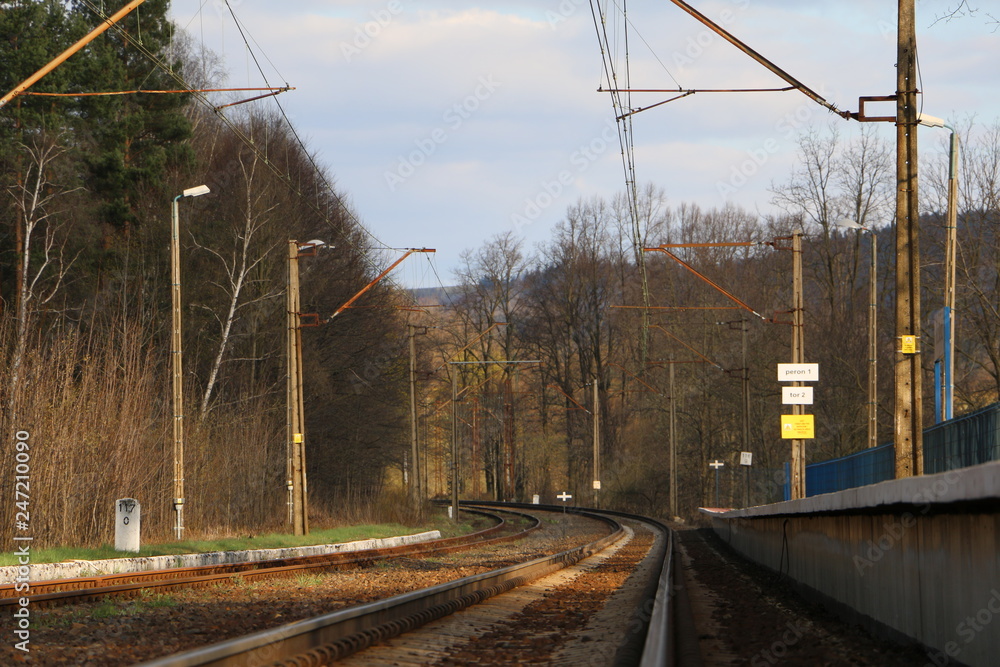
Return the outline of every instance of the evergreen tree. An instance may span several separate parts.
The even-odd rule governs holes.
[[[158,205],[168,196],[162,185],[170,168],[193,163],[193,153],[185,141],[191,136],[191,127],[183,112],[190,96],[183,94],[134,94],[88,97],[81,102],[80,113],[90,145],[86,159],[88,188],[100,201],[100,216],[104,223],[105,249],[112,247],[116,233],[128,235],[131,227],[159,214],[159,208],[149,215],[143,213],[143,194],[147,192]],[[183,87],[161,65],[180,75],[181,63],[172,56],[172,38],[174,27],[167,17],[169,0],[148,0],[83,49],[79,68],[80,80],[86,81],[87,91],[100,92],[143,90],[177,90]],[[74,0],[71,11],[91,24],[98,18],[91,0]]]

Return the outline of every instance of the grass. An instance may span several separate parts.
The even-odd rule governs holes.
[[[322,585],[326,580],[326,576],[322,574],[299,574],[294,579],[296,586],[303,588],[310,588]]]
[[[104,545],[98,548],[56,547],[31,551],[31,564],[60,562],[70,560],[92,560],[131,557],[139,557],[256,549],[281,548],[356,541],[397,536],[438,529],[444,538],[472,531],[471,526],[464,524],[457,525],[442,516],[437,516],[423,526],[415,527],[398,524],[382,524],[347,526],[313,531],[308,535],[273,534],[245,537],[233,537],[208,540],[196,540],[146,545],[137,553],[126,553],[114,550],[113,545]],[[0,566],[18,565],[17,556],[12,553],[0,554]]]
[[[111,600],[104,600],[90,611],[90,617],[99,619],[115,617],[122,613],[120,607]]]

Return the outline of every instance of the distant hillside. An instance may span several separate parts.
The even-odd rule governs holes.
[[[449,306],[454,298],[459,294],[460,288],[456,286],[420,288],[409,290],[414,299],[418,304],[425,305],[436,305]]]

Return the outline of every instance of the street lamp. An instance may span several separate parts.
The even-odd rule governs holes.
[[[179,235],[179,203],[180,198],[201,196],[210,192],[209,186],[201,185],[186,190],[172,199],[171,256],[172,301],[172,346],[173,422],[174,445],[173,452],[174,486],[175,534],[178,540],[183,538],[184,472],[183,399],[182,343],[181,328],[181,289]]]
[[[927,127],[944,128],[951,132],[949,152],[949,170],[945,257],[945,289],[943,313],[945,341],[943,367],[944,373],[943,388],[936,387],[936,422],[953,418],[955,326],[954,319],[955,297],[955,282],[957,235],[957,181],[958,135],[955,129],[949,125],[942,119],[920,113],[918,117],[918,123]],[[943,404],[943,410],[937,406],[938,402]],[[940,399],[943,390],[943,400]]]
[[[876,278],[877,260],[877,236],[873,230],[849,219],[843,218],[834,223],[838,226],[865,232],[869,234],[871,241],[870,285],[869,324],[869,375],[868,398],[868,448],[878,446],[877,437],[877,282]]]

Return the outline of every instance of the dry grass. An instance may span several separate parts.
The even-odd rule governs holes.
[[[117,498],[134,497],[142,504],[142,541],[169,540],[174,519],[172,508],[172,435],[168,377],[163,351],[145,344],[139,327],[113,327],[102,341],[84,341],[71,332],[54,335],[28,348],[19,371],[19,382],[4,388],[3,434],[11,444],[19,430],[30,433],[30,530],[36,547],[66,544],[93,546],[113,541],[114,502]],[[282,520],[283,416],[260,399],[215,411],[204,424],[187,418],[185,465],[186,502],[185,519],[191,538],[203,533],[259,532],[279,526]],[[5,499],[14,500],[15,453],[13,445],[0,448],[0,491]],[[8,542],[14,530],[12,518],[0,523],[0,538]],[[9,368],[1,368],[2,376],[10,379]]]

